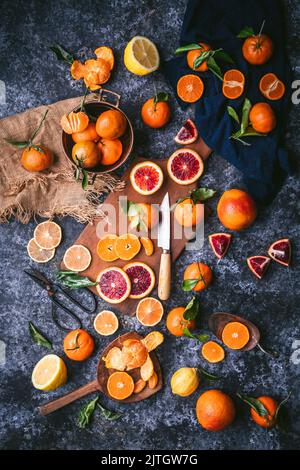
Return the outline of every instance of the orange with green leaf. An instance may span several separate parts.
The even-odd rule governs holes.
[[[170,107],[168,102],[169,98],[168,94],[163,92],[159,92],[161,93],[156,93],[156,95],[145,102],[142,107],[141,111],[141,115],[143,122],[147,125],[152,128],[160,128],[164,126],[169,122],[171,114]]]

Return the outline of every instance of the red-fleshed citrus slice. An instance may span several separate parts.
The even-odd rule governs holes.
[[[224,257],[228,250],[231,241],[232,235],[227,233],[217,233],[209,235],[209,242],[211,246],[213,251],[218,259],[222,259]]]
[[[151,292],[154,287],[155,283],[155,275],[153,271],[146,263],[140,262],[131,262],[123,267],[124,271],[128,274],[131,282],[131,292],[129,297],[135,299],[139,299],[147,296]]]
[[[176,143],[183,145],[186,145],[194,143],[197,140],[198,136],[198,132],[196,127],[194,123],[191,119],[187,119],[187,120],[181,128],[177,134],[174,139]]]
[[[202,160],[198,153],[190,149],[183,148],[176,151],[169,157],[167,165],[167,170],[170,177],[177,183],[181,185],[188,185],[194,182],[199,179],[202,174],[204,169],[204,165]]]
[[[131,289],[131,285],[130,280],[128,276],[121,268],[117,267],[110,267],[105,269],[100,272],[97,278],[98,283],[96,288],[98,293],[101,298],[109,303],[115,304],[126,300],[130,293]]]
[[[118,257],[123,260],[127,260],[127,261],[133,258],[139,253],[141,246],[141,244],[139,238],[135,235],[130,233],[126,233],[118,237],[115,243],[115,251]]]
[[[264,275],[268,267],[271,260],[269,257],[265,256],[252,256],[247,258],[247,263],[249,268],[257,278],[261,279]]]
[[[95,318],[93,324],[93,325],[95,329],[100,335],[107,336],[114,334],[117,330],[119,326],[119,322],[117,317],[114,312],[108,310],[104,310],[100,312],[99,312]]]
[[[45,250],[39,247],[35,241],[33,237],[28,243],[27,246],[27,251],[30,258],[34,261],[38,263],[45,263],[49,261],[54,257],[55,253],[55,249],[49,250]]]
[[[147,326],[153,326],[157,324],[161,321],[164,311],[162,303],[158,300],[152,297],[146,297],[139,301],[136,310],[136,316],[138,320],[142,325]]]
[[[37,225],[34,231],[34,238],[37,245],[41,248],[47,250],[52,250],[58,246],[61,242],[62,234],[61,227],[57,224],[50,220],[41,223]]]
[[[112,234],[108,234],[104,236],[98,241],[97,248],[97,253],[100,259],[111,262],[116,260],[119,258],[115,251],[115,244],[118,237],[116,235]]]
[[[147,162],[142,162],[134,166],[130,173],[130,180],[133,187],[139,194],[145,195],[149,195],[154,193],[159,190],[162,185],[163,181],[163,174],[162,170],[159,165],[155,163],[150,161],[145,161]]]
[[[66,268],[70,270],[70,271],[79,272],[86,270],[89,266],[91,262],[92,257],[90,251],[85,246],[81,245],[74,245],[67,249],[63,258],[63,262]]]
[[[289,239],[285,237],[285,239],[278,240],[271,245],[268,250],[268,253],[271,258],[275,261],[283,265],[288,267],[290,265],[291,255],[291,244]]]

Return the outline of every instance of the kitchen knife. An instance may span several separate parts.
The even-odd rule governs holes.
[[[162,247],[162,252],[161,256],[160,265],[158,287],[158,297],[162,300],[166,300],[169,298],[171,289],[171,265],[170,242],[170,204],[169,195],[167,192],[164,197],[160,206],[160,221],[158,229],[158,247]]]

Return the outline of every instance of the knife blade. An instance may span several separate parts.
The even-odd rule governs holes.
[[[166,250],[170,251],[170,206],[169,193],[167,192],[164,197],[160,206],[159,210],[161,219],[159,224],[158,231],[158,246]]]
[[[162,250],[159,273],[158,290],[158,297],[162,300],[166,300],[170,297],[171,287],[171,265],[170,242],[170,202],[169,195],[170,194],[166,193],[163,199],[159,210],[161,219],[159,224],[158,231],[158,245]]]

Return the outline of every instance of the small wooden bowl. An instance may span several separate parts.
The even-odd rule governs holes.
[[[133,147],[134,139],[134,135],[132,125],[126,114],[120,109],[119,104],[121,96],[118,94],[109,90],[104,89],[100,89],[99,93],[92,95],[92,99],[86,100],[84,105],[88,113],[92,116],[96,118],[105,111],[112,109],[116,109],[123,114],[127,122],[126,130],[124,134],[120,139],[123,146],[123,151],[121,156],[117,162],[111,165],[99,165],[92,169],[87,170],[87,172],[91,177],[94,180],[97,174],[109,173],[114,171],[126,162],[130,155]],[[74,172],[76,169],[76,165],[72,158],[72,148],[75,143],[73,140],[71,135],[62,131],[62,145],[65,155],[71,162],[74,167]],[[112,94],[115,99],[115,103],[113,104],[109,101],[107,101]],[[75,108],[71,111],[79,111],[80,105]]]

